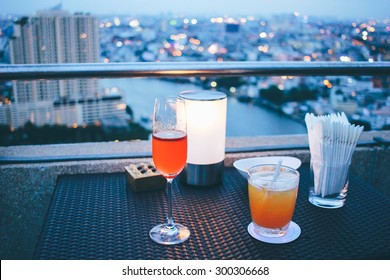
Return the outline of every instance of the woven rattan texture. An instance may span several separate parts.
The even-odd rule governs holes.
[[[297,203],[293,219],[301,227],[302,233],[298,239],[288,244],[266,244],[253,239],[247,232],[247,226],[251,221],[248,203],[247,186],[246,180],[233,168],[225,169],[223,186],[202,189],[174,184],[173,212],[176,221],[188,226],[191,232],[190,239],[181,245],[169,246],[156,244],[148,237],[149,230],[155,225],[164,221],[166,205],[166,199],[164,190],[141,193],[134,193],[126,189],[125,173],[73,175],[63,176],[59,178],[35,254],[36,259],[371,259],[390,258],[390,200],[362,181],[359,177],[353,176],[350,181],[350,187],[346,204],[341,209],[324,209],[313,206],[307,201],[310,178],[308,165],[300,167],[301,179]]]

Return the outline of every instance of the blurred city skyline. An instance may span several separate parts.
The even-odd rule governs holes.
[[[262,0],[249,0],[233,1],[215,0],[211,1],[207,0],[172,0],[162,1],[144,0],[140,1],[122,0],[114,0],[98,2],[93,0],[39,0],[33,1],[17,0],[0,2],[0,10],[2,14],[7,13],[18,15],[33,15],[37,11],[52,8],[62,3],[62,8],[71,12],[89,12],[98,15],[111,15],[115,14],[120,15],[126,14],[135,15],[154,15],[164,13],[169,13],[185,15],[254,15],[269,16],[275,14],[292,13],[296,12],[302,15],[326,17],[336,17],[342,19],[385,18],[390,16],[387,8],[388,4],[388,0],[378,0],[374,1],[368,0],[329,0],[325,2],[321,0],[297,0],[293,1],[289,0],[278,0],[274,1]]]

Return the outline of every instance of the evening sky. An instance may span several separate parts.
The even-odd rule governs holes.
[[[33,15],[38,10],[48,9],[61,3],[64,10],[72,12],[88,12],[99,15],[139,15],[169,13],[184,15],[206,15],[215,16],[254,15],[267,16],[275,14],[291,13],[296,12],[302,15],[315,16],[330,16],[340,18],[353,19],[384,18],[390,16],[390,0],[276,0],[240,0],[236,1],[228,0],[103,0],[34,0],[0,0],[0,14],[8,13],[20,15]]]

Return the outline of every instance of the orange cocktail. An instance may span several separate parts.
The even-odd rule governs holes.
[[[270,236],[279,236],[284,235],[287,228],[292,218],[295,206],[297,195],[299,180],[299,174],[296,170],[283,166],[278,177],[272,182],[275,169],[275,165],[260,165],[250,169],[248,181],[248,190],[251,216],[254,223],[260,233]]]
[[[161,172],[164,177],[169,178],[174,178],[181,172],[185,165],[187,157],[187,136],[185,132],[176,130],[163,130],[153,134],[152,139],[152,146],[153,160],[157,169]]]

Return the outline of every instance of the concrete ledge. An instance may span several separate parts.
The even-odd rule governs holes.
[[[124,172],[124,166],[132,163],[150,161],[151,157],[108,160],[91,160],[20,164],[0,164],[0,208],[2,213],[1,217],[0,240],[0,259],[29,259],[33,258],[34,249],[39,236],[56,182],[58,175],[67,174],[113,172]],[[34,146],[0,147],[0,157],[28,157],[85,155],[138,154],[142,153],[151,154],[151,141],[126,141],[117,143],[113,142]],[[379,146],[374,147],[358,147],[354,153],[351,170],[366,180],[384,194],[390,195],[390,179],[387,175],[390,164],[390,150]],[[306,133],[301,135],[270,136],[227,138],[226,148],[265,147],[271,147],[281,145],[307,145],[308,141]],[[304,163],[310,161],[310,153],[308,149],[287,150],[279,151],[269,151],[265,150],[260,152],[240,153],[226,153],[225,166],[231,166],[235,160],[249,157],[279,155],[299,157]],[[390,130],[380,132],[364,132],[359,140],[368,141],[378,136],[390,140]]]

